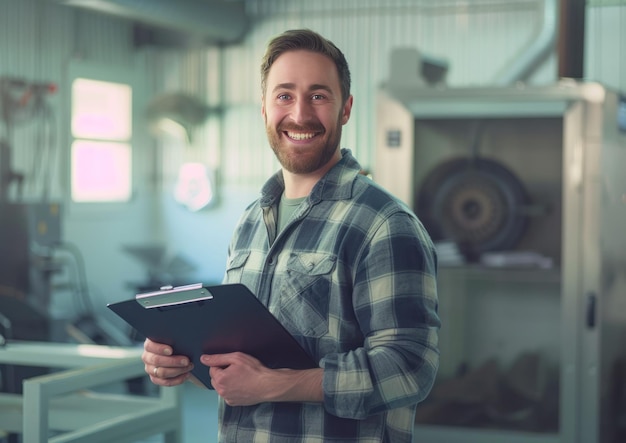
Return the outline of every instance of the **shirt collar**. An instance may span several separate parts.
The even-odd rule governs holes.
[[[322,200],[340,200],[352,198],[352,187],[354,180],[362,168],[349,149],[341,149],[342,159],[335,165],[316,183],[309,196],[312,205]],[[277,203],[284,190],[284,178],[281,170],[274,174],[263,186],[261,192],[261,207],[270,206]]]

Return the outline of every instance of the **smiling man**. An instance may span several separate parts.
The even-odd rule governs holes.
[[[338,72],[332,60],[322,54],[305,50],[287,51],[272,62],[270,72],[264,72],[262,113],[264,117],[269,142],[286,173],[296,179],[301,176],[313,184],[341,159],[339,148],[342,125],[346,124],[349,118],[353,100],[351,96],[344,97],[340,85]],[[269,68],[271,53],[266,64]],[[302,196],[309,194],[305,191]]]
[[[320,366],[310,370],[270,369],[248,354],[236,353],[202,356],[201,360],[209,369],[213,386],[220,397],[218,442],[296,443],[375,442],[411,443],[416,405],[429,394],[438,368],[437,336],[440,323],[437,313],[436,257],[432,241],[415,215],[401,202],[360,173],[362,169],[349,150],[340,148],[342,126],[348,122],[353,102],[350,92],[350,73],[343,53],[331,42],[309,30],[290,30],[271,40],[262,64],[262,112],[269,142],[282,167],[263,187],[260,198],[246,209],[230,243],[225,283],[243,283],[251,289]],[[174,355],[170,346],[146,340],[142,359],[153,382],[167,387],[189,380],[191,367],[187,357]]]

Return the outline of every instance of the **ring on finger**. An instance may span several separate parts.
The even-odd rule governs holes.
[[[153,370],[153,374],[154,376],[158,376],[157,373],[159,368],[155,366]]]

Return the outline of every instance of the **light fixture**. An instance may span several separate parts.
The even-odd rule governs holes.
[[[150,129],[154,135],[169,134],[169,135],[180,136],[184,134],[184,139],[188,144],[192,144],[192,138],[193,128],[204,123],[211,112],[218,110],[210,107],[200,100],[188,94],[180,92],[163,93],[155,97],[148,105],[145,112],[145,116],[148,122]]]

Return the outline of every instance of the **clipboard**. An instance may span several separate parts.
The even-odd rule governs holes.
[[[176,287],[164,287],[160,290],[136,295],[135,299],[107,304],[109,308],[139,332],[154,341],[172,346],[175,355],[185,355],[194,363],[192,374],[208,388],[212,389],[208,368],[199,362],[201,354],[215,354],[239,351],[253,356],[270,368],[310,369],[319,366],[294,338],[244,284],[229,284],[213,286],[204,286],[199,283]]]

